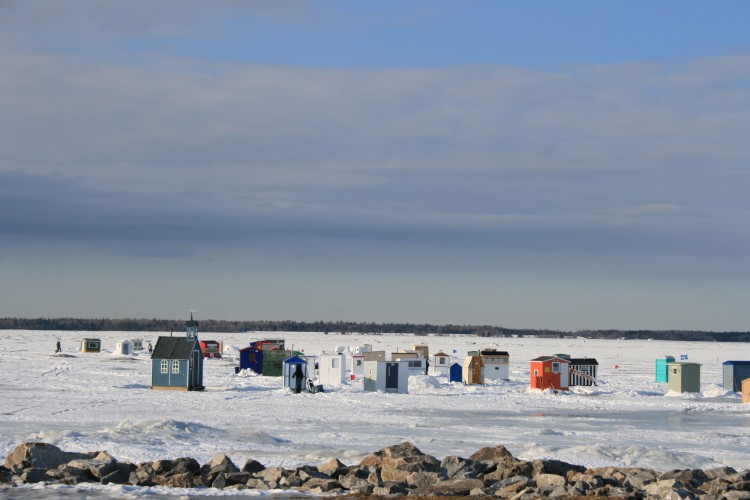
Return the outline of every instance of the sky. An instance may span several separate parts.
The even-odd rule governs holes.
[[[183,317],[193,308],[199,318],[246,320],[327,320],[495,325],[515,328],[749,330],[750,322],[750,15],[750,2],[451,1],[153,0],[107,1],[3,0],[0,4],[0,317]]]

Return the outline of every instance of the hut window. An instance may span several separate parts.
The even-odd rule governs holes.
[[[172,363],[172,373],[179,373],[180,369],[180,365],[179,360],[173,360]]]
[[[552,372],[555,373],[559,373],[560,371],[560,363],[558,362],[553,362],[552,365]]]
[[[534,372],[534,376],[537,377],[539,376],[539,371],[535,369]]]
[[[332,363],[331,367],[334,368],[338,368],[339,366],[339,359],[337,358],[333,358],[331,359]]]
[[[168,373],[168,361],[166,360],[161,360],[161,373],[164,374]]]
[[[360,359],[356,360],[356,366],[362,366],[362,360],[358,360]]]

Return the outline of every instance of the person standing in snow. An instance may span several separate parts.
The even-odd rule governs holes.
[[[302,371],[301,365],[297,364],[295,370],[292,376],[294,380],[294,393],[301,393],[303,382],[304,375]]]
[[[56,351],[54,352],[58,353],[62,352],[61,345],[61,341],[58,339],[56,343]]]

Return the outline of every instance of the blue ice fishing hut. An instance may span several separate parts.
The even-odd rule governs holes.
[[[740,393],[742,392],[742,381],[746,379],[750,378],[750,361],[725,361],[723,364],[723,388],[729,390]]]
[[[193,391],[203,390],[203,355],[197,335],[198,329],[198,322],[194,320],[191,312],[190,321],[186,322],[186,337],[160,336],[153,350],[151,358],[152,366],[152,378],[151,389]]]
[[[669,375],[668,370],[667,364],[675,362],[675,358],[672,356],[666,356],[663,358],[657,358],[655,364],[655,382],[668,382]]]
[[[283,383],[284,387],[289,388],[297,392],[307,389],[307,380],[309,377],[307,360],[295,355],[287,358],[283,360]]]
[[[462,364],[455,362],[450,366],[449,379],[450,382],[462,382]]]

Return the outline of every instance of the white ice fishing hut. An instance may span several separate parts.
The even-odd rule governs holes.
[[[126,355],[132,355],[134,351],[134,346],[132,341],[128,339],[123,340],[123,341],[116,343],[115,350],[115,354]]]
[[[483,359],[483,378],[486,380],[509,380],[509,355],[507,351],[500,351],[492,349],[485,349],[480,351],[480,354]]]
[[[382,391],[388,393],[397,393],[404,394],[408,393],[408,361],[366,361],[364,364],[364,390],[368,392]]]
[[[319,358],[318,367],[318,379],[320,384],[327,385],[341,385],[346,379],[346,359],[344,353],[338,354],[321,354]]]
[[[427,369],[426,362],[427,364],[427,359],[419,357],[421,358],[407,359],[409,376],[420,375],[426,375]]]
[[[440,376],[440,375],[449,376],[450,374],[450,370],[451,360],[450,356],[440,351],[433,356],[432,371],[433,375]]]
[[[362,378],[364,374],[364,370],[365,354],[356,354],[352,353],[347,359],[347,367],[351,380],[356,380]]]

